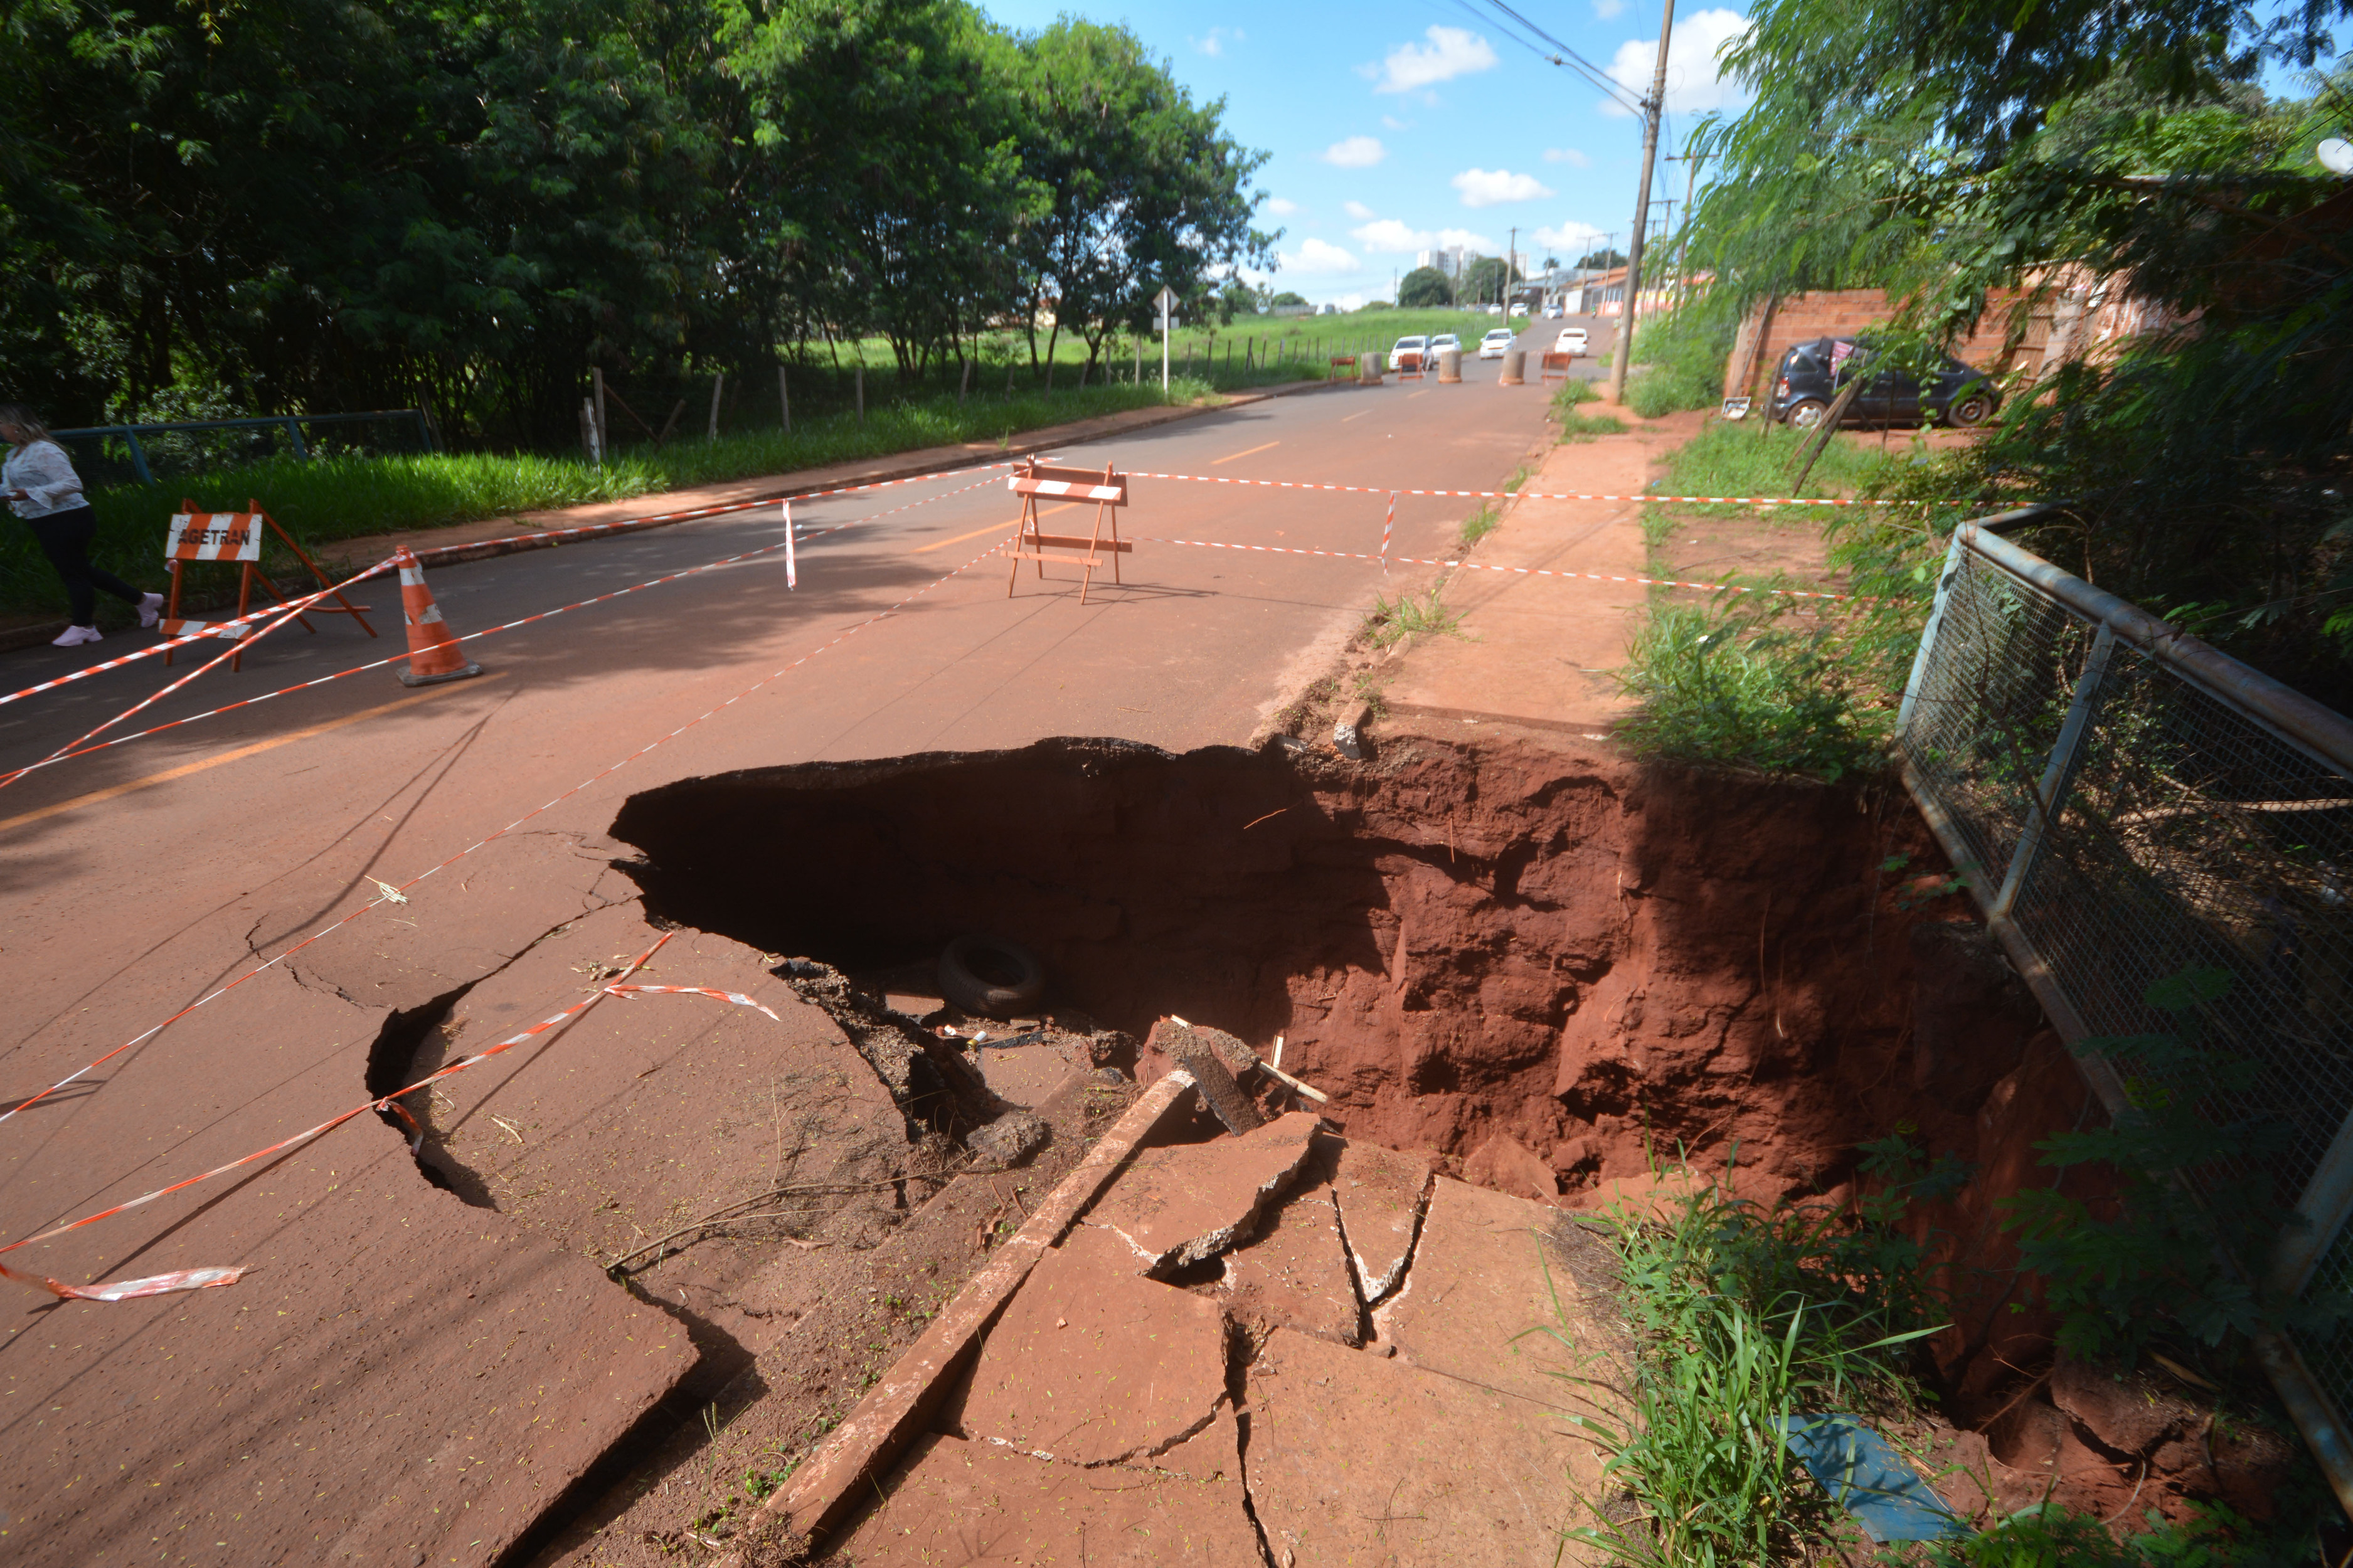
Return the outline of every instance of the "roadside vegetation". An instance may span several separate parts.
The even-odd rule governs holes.
[[[1725,364],[1739,325],[1738,296],[1731,289],[1707,291],[1662,316],[1638,323],[1634,351],[1641,362],[1630,372],[1625,391],[1626,405],[1641,417],[1653,418],[1678,412],[1718,407],[1721,402]]]
[[[543,508],[629,500],[685,487],[871,458],[930,446],[1004,440],[1034,428],[1135,408],[1206,402],[1218,395],[1205,382],[1174,382],[1165,399],[1156,380],[1143,386],[1112,385],[1056,393],[892,400],[871,405],[862,423],[848,411],[797,420],[790,435],[776,428],[622,446],[601,466],[571,455],[470,453],[279,458],[91,493],[100,523],[92,559],[134,582],[160,582],[162,546],[168,520],[185,497],[206,508],[237,509],[255,498],[308,549],[387,531],[434,528]],[[37,616],[65,612],[62,591],[26,530],[0,531],[0,612]],[[269,540],[264,567],[285,586],[290,563]],[[102,617],[117,607],[110,599],[99,606]]]
[[[1582,405],[1598,400],[1600,395],[1591,382],[1573,379],[1564,382],[1552,399],[1551,409],[1560,426],[1560,440],[1565,443],[1604,435],[1623,434],[1628,427],[1615,414],[1584,414]]]
[[[1621,1420],[1585,1419],[1606,1456],[1604,1498],[1585,1499],[1597,1521],[1568,1538],[1636,1568],[1767,1568],[1822,1561],[1905,1563],[1926,1568],[2293,1568],[2314,1561],[2326,1488],[2307,1458],[2275,1500],[2274,1522],[2263,1526],[2212,1503],[2176,1524],[2151,1511],[2101,1521],[2049,1505],[2029,1508],[1965,1539],[1874,1553],[1850,1513],[1791,1457],[1780,1436],[1789,1419],[1831,1413],[1858,1416],[1932,1478],[1946,1473],[1929,1449],[1936,1417],[1953,1393],[1926,1342],[1956,1323],[1956,1306],[1937,1294],[1938,1258],[1954,1239],[1933,1226],[1934,1206],[1972,1179],[1969,1168],[1950,1155],[1931,1160],[1902,1131],[1859,1149],[1861,1197],[1846,1206],[1803,1203],[1770,1209],[1732,1196],[1728,1175],[1662,1163],[1655,1200],[1642,1212],[1615,1207],[1603,1220],[1621,1266],[1620,1302],[1635,1341],[1634,1376]],[[2069,1202],[2049,1188],[2027,1188],[2001,1222],[2031,1242],[2009,1299],[2057,1312],[2062,1344],[2119,1367],[2149,1362],[2175,1370],[2221,1420],[2291,1431],[2254,1362],[2246,1331],[2279,1322],[2283,1303],[2243,1298],[2204,1227],[2179,1228],[2179,1206],[2149,1194],[2147,1131],[2105,1129],[2059,1136],[2041,1145],[2046,1167],[2095,1164],[2131,1192],[2124,1215],[2067,1231],[2048,1222]],[[2159,1176],[2210,1155],[2214,1134],[2185,1114],[2160,1156]],[[2201,981],[2184,974],[2151,992],[2179,1018]],[[2271,1227],[2243,1226],[2230,1242],[2256,1248],[2277,1233],[2278,1210],[2263,1207]],[[2134,1044],[2094,1040],[2092,1050]]]

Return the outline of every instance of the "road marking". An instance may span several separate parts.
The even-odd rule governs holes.
[[[1233,461],[1270,449],[1281,444],[1278,440],[1236,453],[1225,458],[1212,460],[1211,466],[1216,466]]]
[[[1376,410],[1366,409],[1356,414],[1345,416],[1340,422],[1349,422],[1366,416]]]
[[[435,689],[254,743],[211,757],[88,793],[63,802],[0,820],[0,832],[196,773],[421,702],[441,694],[446,688]],[[505,672],[491,672],[485,679],[497,679]]]
[[[913,549],[907,553],[923,553],[993,533],[1003,532],[1019,526],[1020,519],[1017,517],[1003,523],[987,526],[977,530]],[[1040,518],[1063,510],[1070,510],[1082,503],[1066,502],[1059,505],[1040,509],[1038,514]]]
[[[1429,388],[1425,388],[1409,395],[1409,399],[1427,395],[1432,389]]]

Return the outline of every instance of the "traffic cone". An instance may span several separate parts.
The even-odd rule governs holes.
[[[398,674],[402,684],[414,688],[480,675],[483,670],[461,653],[426,584],[423,567],[405,545],[396,552],[409,649],[408,667]]]

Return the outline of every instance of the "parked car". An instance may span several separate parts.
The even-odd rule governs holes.
[[[1410,353],[1419,359],[1430,353],[1430,341],[1422,335],[1398,337],[1388,355],[1388,369],[1393,372],[1404,369],[1404,357]]]
[[[1478,350],[1478,359],[1502,359],[1516,340],[1516,333],[1510,329],[1499,328],[1489,331],[1482,339]]]
[[[1588,352],[1589,338],[1587,328],[1570,327],[1562,330],[1557,335],[1553,353],[1568,354],[1573,357],[1586,355]]]
[[[1447,350],[1461,352],[1461,343],[1457,333],[1447,332],[1432,335],[1429,340],[1429,353],[1433,358],[1439,353]]]
[[[1963,429],[1981,424],[1999,408],[1999,395],[1983,374],[1947,354],[1926,383],[1892,370],[1873,371],[1871,343],[1852,337],[1824,337],[1793,346],[1783,355],[1773,385],[1770,416],[1801,429],[1817,429],[1841,389],[1857,374],[1870,377],[1847,407],[1841,423],[1854,426],[1885,426],[1940,423]]]

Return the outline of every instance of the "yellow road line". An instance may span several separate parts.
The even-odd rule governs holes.
[[[912,549],[908,553],[923,553],[984,536],[991,533],[1010,531],[1020,524],[1018,515],[1015,519]],[[1040,509],[1038,514],[1040,518],[1076,507],[1082,503],[1067,502]]]
[[[1273,441],[1233,454],[1228,457],[1212,460],[1212,467],[1234,461],[1270,449],[1282,444],[1278,441]]]
[[[0,820],[0,832],[232,763],[270,750],[430,700],[448,689],[438,687],[423,692],[271,738],[208,758],[90,792],[62,802]],[[502,672],[492,672],[485,679],[498,679]]]
[[[1349,422],[1366,416],[1376,410],[1366,409],[1358,413],[1345,416],[1340,422]]]

